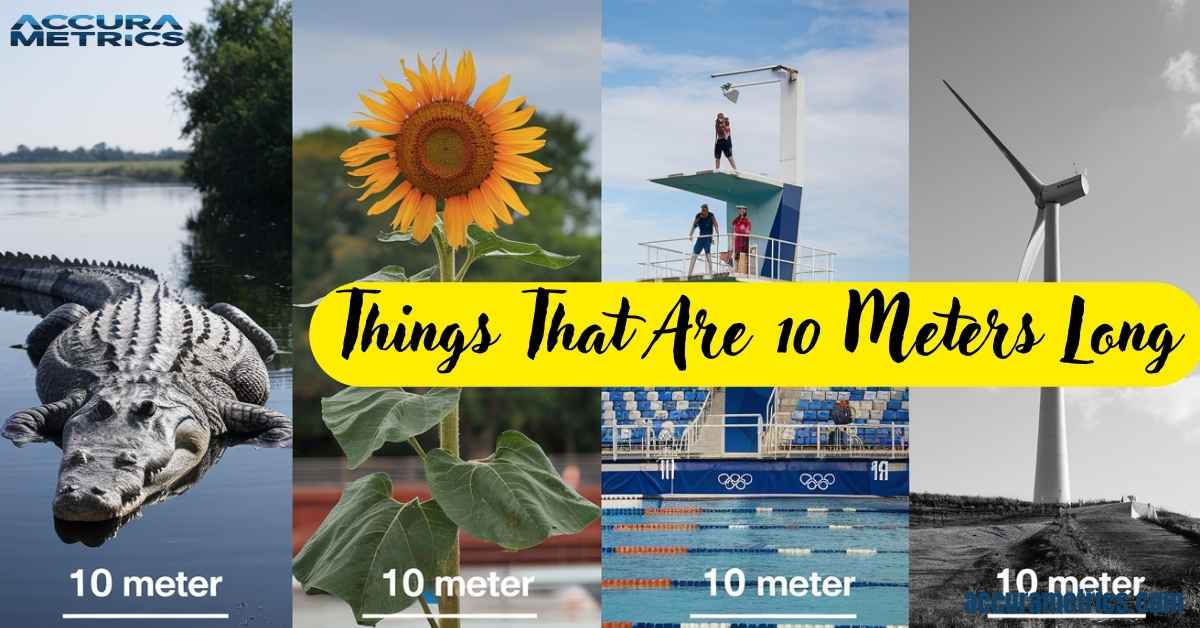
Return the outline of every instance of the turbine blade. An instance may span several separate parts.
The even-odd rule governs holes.
[[[1045,237],[1045,210],[1042,208],[1038,208],[1035,221],[1031,235],[1023,256],[1018,277],[1018,281],[1028,281],[1032,272],[1039,253],[1043,248]]]
[[[1040,200],[1040,196],[1043,185],[1041,181],[1026,168],[1001,141],[967,103],[947,81],[943,80],[944,84],[978,124],[1003,154],[1022,179],[1036,199]]]

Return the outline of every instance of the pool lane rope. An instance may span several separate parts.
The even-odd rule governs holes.
[[[602,516],[624,515],[647,516],[661,516],[715,514],[761,514],[786,513],[800,513],[816,515],[839,513],[870,513],[903,514],[909,513],[909,509],[829,508],[819,507],[797,508],[778,508],[768,507],[746,508],[667,507],[649,508],[602,508]]]
[[[733,529],[737,530],[752,529],[760,530],[777,529],[825,529],[839,531],[858,529],[907,529],[907,526],[889,525],[835,524],[758,524],[744,523],[722,524],[668,523],[629,523],[625,524],[603,524],[601,529],[617,532],[671,532],[678,531],[691,532],[703,530],[724,530]]]
[[[759,548],[713,547],[659,546],[614,546],[601,548],[604,554],[640,555],[695,554],[775,554],[795,556],[805,556],[814,554],[860,556],[872,556],[882,554],[909,554],[908,550],[903,550],[868,548],[826,549],[818,548]]]

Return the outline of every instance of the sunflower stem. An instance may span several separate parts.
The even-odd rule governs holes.
[[[439,280],[443,282],[452,282],[457,281],[455,252],[446,239],[440,223],[432,232],[439,265]],[[443,419],[439,427],[439,446],[455,457],[460,456],[459,435],[459,411],[457,403],[452,411]],[[460,575],[460,539],[456,531],[456,539],[444,561],[442,575],[456,577]],[[460,614],[460,601],[457,596],[448,593],[439,598],[439,615]],[[460,619],[443,617],[440,621],[441,628],[459,628]]]
[[[423,594],[417,598],[418,599],[426,616],[427,614],[427,620],[431,627],[432,628],[439,628],[437,621],[432,617],[433,613]]]

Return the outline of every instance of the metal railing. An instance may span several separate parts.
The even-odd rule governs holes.
[[[835,252],[804,245],[795,242],[757,235],[720,234],[719,236],[700,236],[640,242],[646,253],[645,261],[638,262],[643,280],[657,281],[722,276],[751,280],[831,281],[834,274]],[[694,244],[701,238],[713,239],[708,257],[703,253],[693,256]],[[737,248],[746,252],[739,255],[734,253]]]
[[[674,458],[719,457],[723,455],[722,451],[706,451],[698,445],[710,431],[718,430],[717,443],[723,443],[725,427],[756,429],[756,440],[761,442],[764,432],[764,418],[758,414],[722,414],[718,415],[708,415],[706,419],[698,418],[690,423],[677,438],[669,429],[655,429],[652,425],[634,424],[617,424],[611,418],[606,425],[612,430],[611,443],[603,454],[605,458],[616,460],[622,458],[644,458],[667,457]],[[753,418],[755,423],[729,423],[726,419]],[[701,417],[707,416],[702,412]]]
[[[774,422],[765,427],[761,444],[761,452],[766,455],[793,457],[822,457],[826,456],[849,457],[874,457],[903,458],[908,456],[910,431],[908,424],[889,424],[873,423],[841,425]]]
[[[892,424],[872,423],[844,425],[779,422],[764,422],[761,415],[753,414],[712,415],[706,423],[696,419],[679,438],[648,425],[618,424],[609,422],[613,434],[604,457],[614,460],[622,458],[698,458],[744,457],[750,455],[791,458],[849,457],[908,458],[910,429],[908,424]],[[755,429],[759,452],[726,452],[723,447],[726,428]],[[697,446],[711,430],[719,430],[718,436],[709,441],[722,445],[712,452]],[[727,419],[756,418],[755,423],[734,423]]]

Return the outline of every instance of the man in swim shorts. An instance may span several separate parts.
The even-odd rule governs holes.
[[[710,212],[707,204],[702,204],[700,212],[695,217],[689,233],[689,240],[694,239],[693,251],[689,266],[688,277],[692,275],[697,256],[702,252],[705,254],[707,273],[712,274],[711,248],[714,239],[719,238],[719,228],[714,214]],[[693,238],[697,228],[700,234],[699,238]]]

